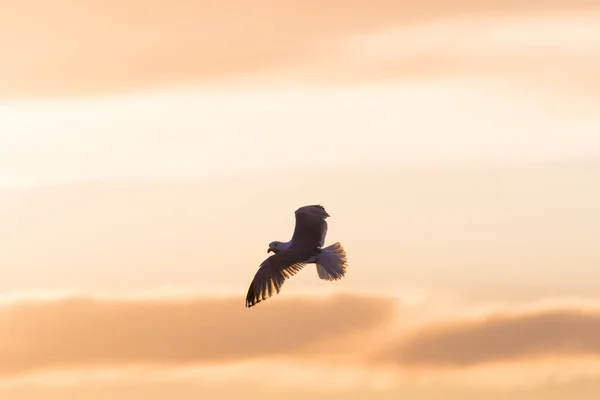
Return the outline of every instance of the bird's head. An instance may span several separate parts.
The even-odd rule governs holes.
[[[277,241],[272,241],[274,242],[269,243],[269,247],[267,251],[267,253],[268,253],[272,252],[276,254],[280,251],[282,250],[282,243]]]

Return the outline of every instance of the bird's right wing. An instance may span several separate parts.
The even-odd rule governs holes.
[[[318,248],[323,246],[327,229],[326,218],[330,216],[321,205],[311,205],[302,207],[295,211],[295,216],[296,222],[291,241],[293,247],[296,251],[303,252],[310,255],[315,252]]]
[[[286,250],[278,253],[267,258],[261,265],[249,287],[246,299],[246,307],[251,307],[264,300],[280,292],[282,286],[286,279],[294,275],[304,267],[307,263],[297,253]]]

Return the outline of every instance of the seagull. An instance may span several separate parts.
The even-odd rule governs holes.
[[[296,274],[307,264],[315,263],[319,278],[328,281],[334,281],[339,280],[345,276],[347,268],[347,259],[345,251],[341,244],[337,242],[323,249],[327,228],[326,218],[330,216],[321,205],[308,205],[295,210],[295,227],[291,240],[287,242],[274,241],[270,243],[267,252],[275,253],[262,262],[251,283],[246,298],[246,308],[251,307],[279,293],[285,280]]]

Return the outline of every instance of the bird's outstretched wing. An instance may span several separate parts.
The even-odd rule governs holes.
[[[314,254],[318,248],[323,246],[327,229],[327,223],[325,219],[330,216],[321,205],[310,205],[299,208],[295,212],[295,226],[291,241],[291,247],[298,252],[310,255]]]
[[[294,275],[306,265],[306,260],[303,255],[293,251],[289,250],[283,251],[271,256],[264,261],[256,273],[253,280],[250,285],[246,298],[246,307],[251,307],[264,300],[280,292],[282,286],[286,279]]]

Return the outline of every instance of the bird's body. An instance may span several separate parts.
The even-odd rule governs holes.
[[[250,307],[280,292],[282,286],[285,280],[299,271],[307,264],[316,263],[318,277],[324,280],[338,280],[345,276],[347,265],[347,260],[345,251],[339,242],[324,248],[323,249],[327,228],[326,218],[330,216],[321,205],[310,205],[299,208],[295,213],[296,223],[291,241],[285,242],[274,241],[269,244],[268,252],[274,252],[275,254],[266,259],[260,266],[249,288],[246,299],[246,307]]]

